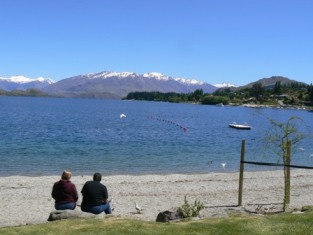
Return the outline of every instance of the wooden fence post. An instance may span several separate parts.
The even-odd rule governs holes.
[[[290,199],[290,186],[291,188],[290,181],[290,167],[289,167],[291,160],[291,143],[289,140],[287,143],[286,150],[286,154],[284,164],[285,165],[284,168],[285,186],[284,206],[283,210],[284,212],[289,209]],[[287,165],[289,166],[286,166]]]
[[[242,206],[242,199],[243,183],[243,179],[244,167],[244,163],[243,163],[245,156],[245,140],[242,140],[241,153],[240,169],[239,182],[239,187],[238,202],[238,206]]]

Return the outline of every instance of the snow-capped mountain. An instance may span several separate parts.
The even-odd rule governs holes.
[[[238,87],[236,85],[229,83],[221,83],[219,84],[214,84],[215,87],[220,88],[236,87]]]
[[[26,90],[32,88],[41,89],[49,85],[54,83],[54,81],[50,79],[48,79],[41,77],[34,79],[33,79],[20,75],[16,76],[13,76],[8,78],[0,77],[0,89],[8,91],[17,90]]]
[[[80,75],[61,80],[42,89],[45,92],[49,94],[67,97],[88,97],[111,98],[120,98],[125,97],[129,92],[144,91],[150,92],[153,91],[165,92],[188,93],[192,92],[198,89],[202,89],[204,93],[213,93],[217,88],[207,83],[191,79],[171,77],[157,72],[139,74],[132,72],[113,72],[105,71],[103,72]]]
[[[205,83],[197,80],[192,79],[178,78],[167,76],[160,73],[154,72],[151,73],[147,73],[143,74],[143,77],[149,78],[153,78],[155,79],[167,81],[172,79],[178,82],[185,84],[202,85]]]
[[[155,79],[160,80],[167,81],[172,79],[179,82],[187,84],[195,84],[202,85],[205,83],[203,82],[192,79],[178,78],[168,76],[161,73],[153,72],[149,73],[145,73],[141,75],[133,72],[119,72],[121,73],[115,72],[111,72],[105,71],[105,72],[89,74],[87,74],[88,78],[92,79],[97,78],[108,78],[113,77],[126,78],[130,77],[134,78],[142,76],[142,77],[150,79]]]

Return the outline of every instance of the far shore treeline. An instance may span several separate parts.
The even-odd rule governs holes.
[[[313,107],[313,84],[308,85],[301,83],[293,82],[283,85],[279,82],[276,82],[274,86],[263,86],[261,83],[257,82],[250,87],[243,87],[237,88],[233,87],[227,88],[221,88],[211,94],[205,94],[202,89],[198,89],[190,93],[180,93],[170,92],[166,93],[158,92],[130,92],[127,96],[122,99],[127,100],[139,100],[154,101],[180,103],[194,103],[210,105],[215,105],[219,104],[228,105],[238,105],[251,104],[255,105],[300,106]],[[56,96],[52,96],[34,88],[32,88],[25,91],[21,90],[6,91],[0,89],[0,96],[19,96],[42,97],[58,97]]]
[[[22,96],[39,97],[47,97],[51,96],[37,89],[33,88],[25,90],[15,90],[9,91],[1,90],[0,88],[0,96]]]
[[[178,103],[182,102],[186,103],[196,103],[212,105],[222,104],[227,105],[231,104],[234,105],[253,104],[258,105],[277,105],[281,106],[285,105],[290,106],[313,106],[313,88],[312,84],[308,85],[301,83],[292,83],[281,85],[281,82],[276,82],[275,86],[265,87],[260,83],[255,83],[250,87],[238,89],[239,88],[225,88],[219,89],[212,94],[204,94],[201,88],[191,93],[185,94],[169,92],[170,93],[152,92],[132,92],[122,99],[133,100],[141,100],[154,101],[173,102]]]

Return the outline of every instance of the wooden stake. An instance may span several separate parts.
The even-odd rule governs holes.
[[[238,202],[238,206],[242,206],[242,199],[243,183],[243,179],[244,167],[244,163],[243,163],[245,156],[245,140],[242,140],[241,153],[240,169],[239,182],[239,187]]]

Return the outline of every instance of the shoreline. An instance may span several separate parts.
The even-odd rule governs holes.
[[[241,104],[243,105],[239,105],[239,106],[251,108],[265,108],[282,109],[300,110],[304,110],[307,111],[312,112],[313,110],[312,106],[296,105],[274,105],[276,104],[271,105],[255,104]],[[235,105],[229,105],[232,106],[237,106]]]
[[[223,169],[215,171],[211,171],[183,172],[160,172],[156,173],[152,172],[136,173],[108,173],[104,176],[138,176],[155,175],[160,176],[175,175],[196,175],[217,174],[223,173],[228,174],[239,174],[239,169],[234,170],[226,169]],[[278,171],[283,170],[282,166],[271,166],[267,168],[266,166],[261,166],[260,169],[247,169],[245,168],[244,172],[261,172],[274,171]],[[55,174],[39,175],[25,174],[17,175],[19,174],[5,175],[1,175],[0,173],[0,178],[11,177],[17,177],[15,176],[22,177],[57,177],[57,175]],[[79,176],[85,176],[90,175],[92,174],[79,174]],[[73,175],[76,171],[72,171]],[[277,168],[281,168],[282,169],[277,169]]]
[[[190,174],[146,175],[103,175],[102,183],[107,186],[110,198],[114,198],[113,206],[114,208],[113,215],[124,218],[131,218],[150,221],[155,221],[158,213],[182,205],[186,194],[188,202],[192,203],[196,200],[203,202],[206,207],[201,213],[202,218],[221,216],[227,216],[226,211],[238,204],[239,172],[225,173]],[[0,178],[0,211],[0,227],[42,223],[46,223],[50,213],[54,210],[54,201],[51,196],[52,184],[59,180],[60,176],[9,176]],[[275,206],[279,211],[279,204],[283,202],[284,185],[283,170],[274,171],[266,171],[244,172],[244,178],[242,204],[244,209],[255,210],[258,204]],[[291,170],[291,195],[290,208],[301,208],[302,206],[313,205],[313,199],[310,195],[313,191],[313,171],[300,169]],[[70,180],[76,185],[79,195],[78,205],[80,205],[82,197],[80,192],[84,183],[92,179],[92,175],[74,176]],[[142,214],[136,213],[135,201],[144,209]],[[75,209],[80,211],[80,206]]]

